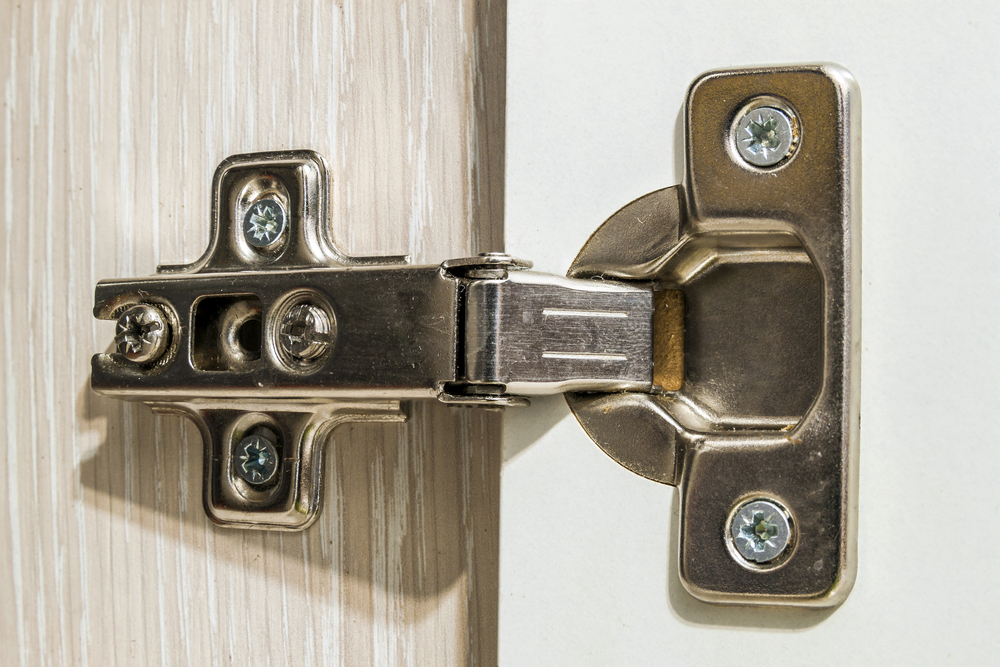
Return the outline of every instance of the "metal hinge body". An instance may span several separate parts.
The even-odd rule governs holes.
[[[495,254],[429,266],[355,267],[288,270],[281,266],[242,272],[173,273],[144,279],[101,281],[96,292],[96,317],[110,319],[139,303],[152,305],[163,313],[173,334],[164,354],[148,363],[134,363],[121,354],[97,355],[93,365],[92,384],[96,391],[114,396],[157,403],[194,400],[228,400],[265,395],[274,399],[381,399],[438,398],[448,403],[523,404],[519,397],[573,391],[650,391],[652,387],[652,286],[563,278],[531,271],[508,256]],[[282,317],[293,303],[321,308],[332,324],[323,355],[305,361],[282,349]],[[252,325],[262,328],[256,346],[241,340],[239,330]],[[254,157],[248,164],[261,169],[261,160],[283,160],[283,156]]]
[[[234,156],[221,164],[214,179],[211,245],[201,260],[184,267],[163,267],[150,279],[102,281],[96,288],[95,316],[117,320],[115,350],[93,357],[92,387],[104,394],[147,402],[155,410],[188,415],[199,425],[205,440],[205,508],[214,521],[228,526],[290,530],[307,527],[320,508],[322,451],[330,430],[342,422],[403,420],[402,400],[429,398],[459,405],[498,407],[527,404],[530,396],[562,392],[585,430],[612,458],[637,474],[680,488],[680,577],[691,593],[707,601],[822,606],[842,601],[854,583],[860,343],[860,143],[857,87],[850,75],[832,64],[710,72],[691,85],[685,112],[684,183],[640,197],[607,220],[586,243],[565,278],[532,271],[531,264],[498,252],[414,268],[405,257],[361,258],[340,254],[329,235],[328,180],[324,159],[309,150]]]

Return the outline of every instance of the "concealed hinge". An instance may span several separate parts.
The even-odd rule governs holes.
[[[827,605],[842,601],[854,581],[860,320],[859,113],[856,84],[844,69],[824,65],[717,71],[702,76],[690,88],[685,111],[686,167],[683,184],[646,195],[616,212],[587,242],[565,278],[532,271],[531,264],[498,252],[426,266],[410,266],[406,257],[347,257],[330,238],[328,178],[324,160],[310,150],[242,155],[225,160],[214,175],[212,237],[204,257],[189,266],[163,266],[150,278],[101,281],[96,288],[95,317],[117,321],[114,350],[92,358],[94,390],[193,418],[205,438],[205,508],[215,522],[235,527],[295,530],[309,526],[320,506],[322,449],[333,426],[346,421],[402,421],[401,400],[429,398],[460,405],[495,407],[526,405],[531,396],[562,392],[588,435],[615,460],[642,476],[680,488],[680,575],[688,590],[702,599],[721,602]]]

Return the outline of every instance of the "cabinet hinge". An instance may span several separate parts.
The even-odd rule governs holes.
[[[96,288],[94,316],[117,321],[113,349],[92,359],[92,385],[99,393],[148,403],[156,411],[185,414],[198,424],[205,440],[205,508],[215,522],[233,527],[295,530],[309,526],[321,506],[321,452],[331,428],[345,421],[402,421],[402,401],[425,398],[466,406],[527,406],[531,396],[562,393],[589,436],[623,467],[680,489],[680,576],[694,596],[716,602],[831,605],[845,598],[854,577],[860,345],[860,114],[856,85],[848,72],[831,65],[712,71],[693,82],[685,106],[685,176],[682,184],[643,196],[615,213],[590,237],[565,278],[533,271],[530,263],[500,252],[412,267],[406,257],[350,257],[338,251],[330,235],[328,176],[323,158],[310,150],[240,155],[225,160],[214,175],[211,242],[203,258],[188,266],[161,266],[152,278],[101,281]]]

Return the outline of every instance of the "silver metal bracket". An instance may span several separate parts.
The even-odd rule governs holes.
[[[681,581],[699,598],[717,602],[829,605],[844,599],[854,579],[859,363],[859,116],[856,85],[844,69],[823,65],[706,73],[691,86],[686,109],[686,172],[683,184],[647,195],[614,214],[588,241],[565,278],[531,271],[531,264],[498,252],[426,266],[410,266],[406,257],[350,257],[338,251],[329,234],[328,177],[324,159],[309,150],[234,156],[221,163],[214,180],[211,242],[204,256],[192,265],[163,267],[151,278],[101,281],[96,288],[94,316],[117,321],[114,349],[92,359],[92,385],[96,391],[192,418],[205,438],[204,508],[215,522],[234,527],[297,530],[310,525],[321,506],[322,451],[331,428],[345,421],[404,420],[403,400],[433,398],[456,405],[495,407],[526,405],[532,395],[563,393],[586,432],[615,460],[641,475],[681,489]]]

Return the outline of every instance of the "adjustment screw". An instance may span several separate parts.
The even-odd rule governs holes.
[[[159,359],[167,349],[169,341],[169,329],[163,313],[157,308],[148,304],[140,304],[130,307],[121,314],[116,325],[115,345],[116,351],[127,359],[137,364],[145,364]]]
[[[745,560],[760,564],[770,562],[782,554],[788,548],[791,538],[792,530],[787,511],[774,501],[763,499],[757,499],[742,504],[733,512],[730,524],[730,536],[738,554]]]
[[[273,479],[277,471],[278,465],[278,458],[275,446],[269,439],[259,435],[254,435],[243,438],[237,448],[236,458],[237,462],[236,469],[241,478],[250,484],[257,485],[265,484]]]
[[[325,352],[332,342],[333,330],[331,317],[323,309],[311,304],[303,303],[290,308],[284,315],[279,326],[279,344],[286,353],[297,360],[310,361],[318,358]]]
[[[773,166],[786,158],[795,150],[797,143],[797,122],[793,121],[794,113],[772,106],[756,106],[744,111],[737,122],[735,142],[739,154],[746,162],[759,167]]]
[[[286,215],[283,207],[280,202],[274,199],[261,199],[250,206],[244,217],[242,228],[245,240],[252,246],[264,250],[269,250],[278,246],[286,228]]]

